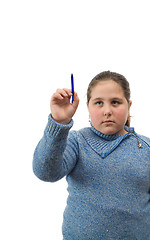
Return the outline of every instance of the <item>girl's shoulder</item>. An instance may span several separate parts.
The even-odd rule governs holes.
[[[90,127],[86,127],[78,130],[71,130],[69,134],[69,135],[71,138],[75,138],[78,139],[78,137],[85,136],[83,137],[91,136],[92,133]]]

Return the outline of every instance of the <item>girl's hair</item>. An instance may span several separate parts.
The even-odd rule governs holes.
[[[122,75],[118,73],[109,71],[105,71],[100,73],[93,78],[89,84],[87,91],[87,105],[89,102],[91,97],[91,93],[94,86],[95,87],[99,82],[107,80],[112,80],[120,85],[124,93],[124,95],[128,103],[130,103],[130,95],[131,95],[129,83],[126,78]],[[130,127],[130,116],[129,116],[125,125],[129,127]]]

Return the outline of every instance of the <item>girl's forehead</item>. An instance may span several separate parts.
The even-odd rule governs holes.
[[[104,80],[106,81],[101,81],[96,84],[92,89],[91,94],[101,94],[103,95],[108,94],[112,94],[110,95],[115,94],[124,95],[123,89],[122,88],[119,84],[112,80]]]

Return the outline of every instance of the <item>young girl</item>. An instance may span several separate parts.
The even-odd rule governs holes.
[[[57,181],[66,176],[69,194],[63,220],[63,239],[66,240],[130,240],[150,240],[150,139],[137,134],[130,126],[130,109],[131,105],[129,84],[124,76],[113,72],[108,71],[98,74],[90,83],[87,92],[87,105],[90,117],[91,127],[84,128],[78,131],[70,131],[73,124],[72,118],[75,113],[79,103],[79,99],[76,92],[74,96],[74,102],[70,104],[71,90],[67,89],[58,89],[53,95],[51,99],[51,113],[43,136],[35,150],[33,162],[33,169],[36,176],[41,180],[53,182]]]

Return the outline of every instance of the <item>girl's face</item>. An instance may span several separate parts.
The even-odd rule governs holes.
[[[129,114],[129,110],[132,103],[132,102],[128,103],[124,95],[123,89],[122,88],[119,84],[112,80],[106,80],[100,82],[95,86],[92,88],[90,102],[89,100],[88,107],[89,113],[92,124],[97,130],[104,134],[110,134],[108,135],[117,134],[122,135],[126,133],[124,126],[127,120]]]

